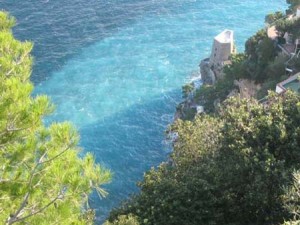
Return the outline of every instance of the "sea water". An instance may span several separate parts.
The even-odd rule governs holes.
[[[114,175],[111,184],[105,186],[110,195],[103,200],[93,195],[90,204],[97,209],[97,223],[101,223],[113,207],[133,193],[138,191],[135,183],[142,179],[143,173],[166,159],[170,150],[164,143],[164,132],[168,124],[172,121],[176,106],[181,100],[181,87],[191,76],[199,71],[198,64],[202,58],[209,56],[213,37],[226,28],[234,30],[238,50],[243,51],[243,44],[247,38],[259,29],[264,27],[264,16],[273,11],[286,9],[285,0],[137,0],[22,0],[0,0],[0,8],[8,11],[17,18],[18,22],[14,32],[18,39],[34,41],[35,46],[33,52],[35,58],[32,79],[36,86],[35,94],[48,94],[57,107],[55,114],[46,120],[47,122],[68,120],[74,123],[81,135],[80,145],[87,151],[91,151],[99,163],[112,171]]]

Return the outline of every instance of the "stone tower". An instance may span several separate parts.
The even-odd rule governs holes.
[[[231,30],[224,30],[224,31],[217,35],[214,39],[213,45],[209,62],[211,67],[216,69],[223,66],[228,61],[231,54],[235,53],[234,40],[233,35],[233,31]]]

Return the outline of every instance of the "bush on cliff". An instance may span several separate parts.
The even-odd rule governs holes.
[[[118,216],[118,218],[112,222],[107,221],[102,225],[140,225],[140,224],[135,216],[134,216],[130,214],[128,215],[122,215]]]
[[[271,25],[278,20],[284,18],[285,16],[285,14],[280,11],[276,11],[278,12],[268,14],[265,18],[265,22],[269,24],[270,25]]]
[[[296,38],[300,36],[300,30],[299,32],[300,26],[300,19],[291,20],[287,19],[283,19],[279,20],[275,23],[277,31],[280,32],[281,36],[285,36],[283,35],[287,32],[292,35],[293,35],[294,38]]]
[[[291,6],[289,6],[291,10],[295,11],[296,10],[296,6],[297,8],[300,4],[300,0],[286,0],[286,2]]]
[[[245,45],[245,52],[247,56],[247,60],[245,61],[246,65],[246,69],[248,73],[248,78],[260,83],[263,82],[269,78],[266,75],[266,69],[269,64],[274,61],[274,60],[276,56],[276,50],[275,45],[272,40],[268,38],[265,30],[259,30],[255,35],[248,39]]]
[[[293,219],[284,223],[284,225],[299,225],[300,223],[300,171],[296,171],[293,175],[294,180],[293,181],[290,185],[286,187],[284,196],[283,197],[284,205],[285,207],[293,217]]]
[[[274,224],[283,223],[284,219],[289,219],[281,197],[284,192],[282,187],[291,181],[293,169],[299,169],[300,151],[300,97],[289,92],[284,96],[269,95],[269,104],[265,107],[252,99],[248,100],[236,98],[231,98],[225,102],[217,116],[197,116],[194,121],[177,121],[171,130],[178,132],[179,136],[174,145],[174,150],[171,156],[170,162],[161,164],[159,168],[151,170],[145,174],[143,181],[139,183],[142,192],[111,213],[110,220],[116,219],[118,215],[135,214],[141,224],[165,225],[200,224],[222,224],[226,225],[253,224]]]

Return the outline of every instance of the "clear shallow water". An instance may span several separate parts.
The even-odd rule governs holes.
[[[12,13],[18,20],[18,25],[14,30],[17,37],[23,40],[31,40],[35,42],[34,55],[36,59],[32,79],[36,85],[36,93],[47,93],[57,106],[57,111],[49,120],[54,121],[70,120],[77,126],[81,135],[81,146],[94,153],[98,162],[111,169],[114,173],[113,183],[106,186],[110,194],[108,198],[101,200],[93,198],[91,205],[97,208],[99,223],[103,220],[111,208],[131,193],[137,190],[135,183],[142,178],[143,173],[152,166],[156,166],[167,157],[169,151],[163,144],[165,127],[172,120],[176,105],[180,101],[181,87],[193,72],[197,72],[200,59],[209,55],[213,37],[225,28],[235,30],[236,43],[239,50],[242,51],[245,40],[258,29],[262,27],[265,14],[275,10],[284,10],[286,0],[262,0],[258,1],[248,0],[183,0],[179,1],[171,0],[132,0],[106,1],[102,0],[86,1],[80,0],[4,1],[0,0],[0,7]]]

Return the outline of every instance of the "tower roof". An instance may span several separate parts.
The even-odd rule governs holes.
[[[215,40],[221,43],[231,43],[233,40],[233,32],[232,30],[228,30],[226,29],[215,37]]]

